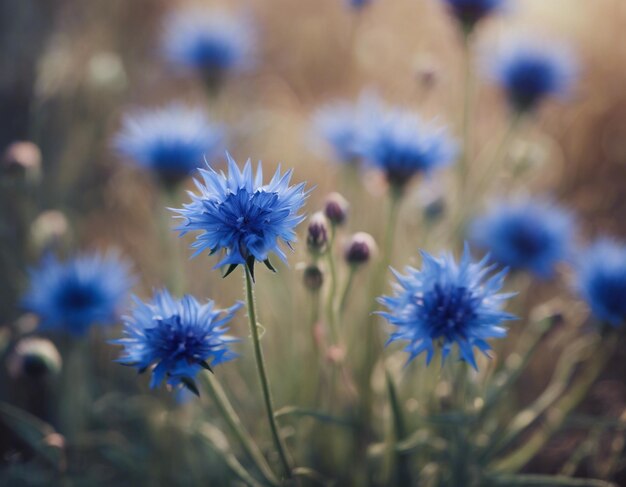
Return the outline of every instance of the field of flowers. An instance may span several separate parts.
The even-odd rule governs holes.
[[[626,389],[623,342],[626,331],[626,50],[626,4],[621,0],[367,0],[290,1],[24,0],[0,3],[0,99],[4,116],[0,126],[0,486],[227,486],[626,487]]]

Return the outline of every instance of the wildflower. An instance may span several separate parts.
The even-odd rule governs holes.
[[[188,176],[203,164],[204,159],[213,156],[220,147],[224,136],[224,130],[220,125],[210,122],[204,112],[199,109],[189,108],[179,104],[172,104],[164,108],[155,110],[144,110],[126,115],[123,121],[121,130],[116,137],[114,143],[119,152],[141,166],[154,172],[166,184],[175,184]]]
[[[425,123],[416,115],[408,111],[399,109],[392,109],[368,127],[367,131],[363,136],[363,141],[361,145],[361,152],[364,159],[383,172],[392,188],[396,192],[401,193],[408,182],[416,175],[429,173],[436,169],[444,167],[453,161],[457,152],[456,145],[449,136],[445,129]]]
[[[30,271],[30,287],[24,298],[24,305],[26,309],[38,315],[43,329],[63,330],[75,335],[84,335],[92,324],[111,324],[117,319],[119,310],[134,280],[130,276],[128,263],[120,259],[117,254],[83,253],[65,262],[61,262],[49,253],[44,259],[39,268]]]
[[[311,217],[307,231],[307,245],[310,252],[314,255],[321,255],[326,251],[328,243],[328,227],[325,215],[321,212],[317,212]]]
[[[510,106],[515,112],[522,113],[532,112],[545,99],[552,96],[563,97],[569,93],[576,78],[577,70],[575,59],[571,52],[564,46],[550,42],[516,36],[508,40],[494,53],[490,53],[486,61],[487,74],[503,89]]]
[[[366,7],[371,4],[373,0],[347,0],[347,2],[348,6],[356,10],[360,10]]]
[[[279,244],[279,240],[289,245],[297,239],[294,229],[305,217],[297,213],[303,205],[308,195],[304,190],[305,183],[289,186],[292,175],[292,169],[281,175],[280,165],[269,184],[263,184],[262,166],[259,162],[255,177],[249,160],[241,171],[228,153],[228,176],[209,167],[199,170],[204,182],[195,181],[200,194],[189,193],[193,201],[180,209],[174,209],[185,222],[176,228],[182,236],[190,231],[201,231],[191,248],[197,249],[194,256],[207,250],[212,254],[224,249],[225,255],[214,268],[229,266],[225,274],[229,274],[240,264],[245,264],[252,273],[255,261],[263,262],[273,271],[269,258],[271,252],[285,262],[286,257]]]
[[[41,177],[42,155],[38,146],[31,142],[27,141],[17,141],[10,144],[5,150],[0,160],[0,175],[4,178],[13,178],[16,180],[22,180],[26,182],[35,182],[39,181]]]
[[[626,246],[604,239],[595,243],[583,254],[577,267],[577,286],[580,293],[590,307],[593,314],[599,319],[604,321],[613,326],[622,325],[626,320]]]
[[[355,164],[361,159],[362,136],[368,125],[373,124],[381,110],[379,100],[370,93],[364,93],[356,103],[338,102],[327,105],[319,109],[314,115],[313,122],[316,132],[331,146],[337,159],[343,164]]]
[[[209,79],[217,81],[229,72],[246,70],[250,68],[253,62],[252,51],[254,40],[253,29],[248,19],[221,11],[192,7],[176,11],[167,18],[162,44],[162,48],[165,56],[173,65],[199,72]]]
[[[459,265],[452,256],[444,253],[438,259],[421,250],[423,262],[421,270],[407,266],[404,275],[394,271],[397,280],[394,296],[383,296],[378,301],[390,310],[379,313],[398,329],[390,335],[388,343],[395,341],[409,341],[405,349],[410,354],[409,362],[426,350],[428,365],[431,361],[436,347],[441,347],[443,361],[449,354],[454,344],[458,347],[460,358],[477,368],[474,353],[474,346],[486,354],[491,348],[486,339],[504,337],[507,330],[500,325],[504,321],[514,319],[514,316],[501,310],[502,303],[513,294],[499,294],[506,271],[502,271],[488,278],[486,276],[494,269],[494,265],[487,265],[487,257],[477,263],[472,261],[467,244]]]
[[[309,264],[304,270],[303,281],[306,288],[313,292],[318,291],[322,287],[324,280],[324,276],[320,268],[315,264]]]
[[[356,266],[367,263],[373,255],[377,252],[377,248],[375,240],[370,234],[363,232],[358,232],[352,236],[346,247],[344,256],[345,260],[348,264]]]
[[[349,203],[341,194],[334,192],[328,195],[325,202],[324,213],[325,215],[332,225],[339,226],[344,224],[348,215]]]
[[[43,338],[30,336],[20,339],[16,344],[13,350],[8,357],[7,362],[7,366],[10,376],[14,378],[26,377],[35,379],[39,379],[49,376],[57,376],[61,370],[62,366],[62,358],[54,344],[49,340]]]
[[[548,277],[553,274],[555,265],[569,256],[575,231],[574,221],[570,213],[546,201],[537,200],[512,203],[502,203],[494,206],[492,210],[475,220],[470,230],[472,242],[489,251],[494,260],[509,267],[528,270],[541,277]]]
[[[443,0],[450,12],[460,23],[467,32],[471,32],[477,23],[486,17],[504,8],[509,2],[509,0]]]
[[[117,361],[122,364],[135,367],[142,373],[150,368],[152,373],[150,388],[156,388],[167,376],[167,383],[173,387],[182,384],[194,393],[199,394],[193,378],[204,368],[211,371],[214,366],[237,357],[229,348],[230,344],[238,340],[226,334],[228,330],[227,324],[242,305],[238,303],[227,309],[216,309],[214,301],[209,300],[206,304],[201,304],[192,296],[186,295],[181,299],[174,299],[166,289],[155,293],[151,301],[143,302],[134,296],[135,305],[132,314],[123,318],[124,328],[124,337],[110,342],[124,347],[123,354]]]

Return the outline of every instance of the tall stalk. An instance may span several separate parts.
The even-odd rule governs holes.
[[[265,407],[268,420],[273,440],[281,462],[284,472],[284,476],[288,479],[292,477],[292,471],[286,454],[285,447],[279,433],[274,413],[273,401],[265,367],[265,363],[259,335],[255,301],[253,285],[251,273],[247,266],[244,266],[246,296],[246,300],[248,312],[249,323],[254,350],[257,371],[259,376]]]

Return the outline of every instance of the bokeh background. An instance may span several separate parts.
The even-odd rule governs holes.
[[[436,0],[379,0],[356,15],[341,1],[260,0],[198,3],[236,11],[253,18],[257,43],[255,68],[231,79],[209,103],[201,80],[175,73],[159,56],[158,45],[165,13],[189,2],[149,0],[0,0],[0,151],[16,141],[31,141],[40,149],[42,181],[35,189],[3,186],[2,233],[0,280],[0,335],[8,351],[14,331],[33,329],[32,317],[24,316],[17,304],[26,284],[25,269],[36,262],[41,249],[34,244],[16,246],[35,231],[32,223],[44,210],[60,210],[72,224],[60,230],[64,249],[117,247],[133,261],[140,279],[134,290],[142,296],[165,284],[169,264],[161,258],[159,227],[164,202],[153,179],[118,157],[111,144],[123,113],[136,107],[159,107],[174,99],[202,106],[229,127],[228,149],[237,160],[263,160],[269,170],[280,162],[295,169],[295,179],[316,187],[308,203],[308,213],[318,209],[326,193],[336,189],[341,176],[328,148],[316,138],[311,125],[312,114],[321,104],[339,99],[355,100],[364,89],[371,89],[387,100],[449,124],[458,136],[463,92],[462,44],[458,30]],[[504,173],[491,181],[491,193],[549,192],[578,212],[585,236],[605,234],[626,238],[626,42],[626,3],[622,0],[520,0],[514,10],[482,23],[474,41],[476,58],[503,35],[516,30],[536,32],[572,44],[580,60],[581,78],[569,99],[548,103],[506,148],[506,158],[524,167],[522,190]],[[214,485],[223,485],[225,475],[198,438],[188,441],[197,404],[181,403],[165,391],[149,392],[146,381],[111,363],[119,351],[105,342],[116,334],[115,329],[97,332],[89,337],[94,370],[85,370],[79,358],[66,358],[64,366],[76,369],[62,384],[16,384],[2,371],[4,399],[54,423],[69,439],[80,418],[91,424],[93,433],[65,443],[50,454],[49,463],[63,462],[86,485],[174,485],[213,477]],[[280,266],[281,278],[258,290],[263,323],[281,322],[282,328],[266,342],[270,376],[281,377],[275,393],[277,404],[288,404],[299,399],[298,366],[285,371],[280,356],[296,360],[310,347],[310,334],[299,327],[305,292],[301,285],[304,250],[298,247],[289,267]],[[419,245],[435,251],[446,245],[445,237],[418,234],[424,202],[434,193],[453,203],[444,175],[427,188],[412,192],[402,210],[395,265],[409,261]],[[625,356],[622,349],[578,411],[615,419],[626,409]],[[496,88],[479,80],[473,128],[475,151],[494,146],[506,129],[506,109]],[[188,262],[184,257],[185,290],[199,297],[212,297],[225,306],[239,298],[242,283],[236,278],[222,281],[204,256]],[[0,440],[4,481],[42,483],[57,478],[46,469],[23,468],[32,453],[4,426]],[[554,438],[526,469],[554,474],[588,435],[573,426]],[[374,175],[365,175],[365,194],[352,209],[351,227],[381,237],[382,193]],[[256,387],[256,377],[239,371],[251,370],[251,354],[244,354],[237,363],[221,374],[243,417],[253,417],[257,408],[246,398]],[[520,404],[529,403],[541,388],[561,343],[548,340],[514,393]],[[576,467],[578,475],[594,475],[602,470],[603,454],[616,437],[600,430],[599,448]],[[536,286],[526,299],[535,305],[564,290],[551,283]],[[237,335],[247,335],[242,317],[233,326]],[[621,463],[615,478],[626,486],[625,466]],[[83,390],[84,374],[89,374],[89,394]],[[186,257],[189,238],[178,243]],[[6,151],[2,164],[9,164],[11,154]],[[204,399],[202,407],[210,411],[212,406]]]

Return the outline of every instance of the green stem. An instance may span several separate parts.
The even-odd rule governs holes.
[[[336,231],[335,225],[331,225],[330,236],[328,244],[328,249],[326,253],[330,272],[330,282],[328,295],[326,305],[326,314],[331,334],[332,344],[339,345],[339,335],[335,318],[335,308],[334,306],[337,289],[337,275],[333,249]]]
[[[349,272],[347,280],[341,296],[339,304],[338,313],[339,319],[342,318],[346,308],[349,295],[351,291],[354,280],[356,270],[356,266],[350,265]]]
[[[246,265],[244,273],[245,275],[246,299],[248,312],[249,324],[253,343],[256,365],[260,381],[268,421],[275,446],[278,452],[285,476],[288,479],[292,477],[291,468],[286,454],[284,445],[279,433],[274,414],[273,400],[271,395],[269,383],[266,372],[264,358],[259,335],[252,278],[249,270]]]
[[[459,195],[460,201],[459,208],[463,208],[465,203],[467,181],[469,170],[469,164],[471,148],[471,123],[472,101],[473,88],[471,62],[471,38],[470,33],[465,33],[463,41],[464,95],[463,103],[462,130],[463,147],[461,157],[458,165]]]
[[[395,385],[388,369],[385,369],[386,382],[393,422],[393,433],[390,437],[390,441],[388,445],[388,451],[393,463],[395,476],[394,481],[394,485],[412,485],[409,465],[407,461],[408,457],[397,449],[396,445],[406,437],[406,430],[403,416],[402,409]]]
[[[267,482],[271,485],[275,486],[279,485],[278,479],[272,471],[260,450],[244,427],[219,382],[212,373],[205,373],[206,382],[209,392],[213,399],[218,409],[232,431],[237,438],[248,457],[252,460]]]
[[[160,223],[161,242],[165,253],[165,258],[167,261],[167,280],[169,287],[176,296],[182,294],[184,286],[184,268],[178,239],[172,231],[171,222],[171,214],[167,207],[175,207],[177,203],[177,188],[164,188],[162,191],[164,203],[161,210]]]

